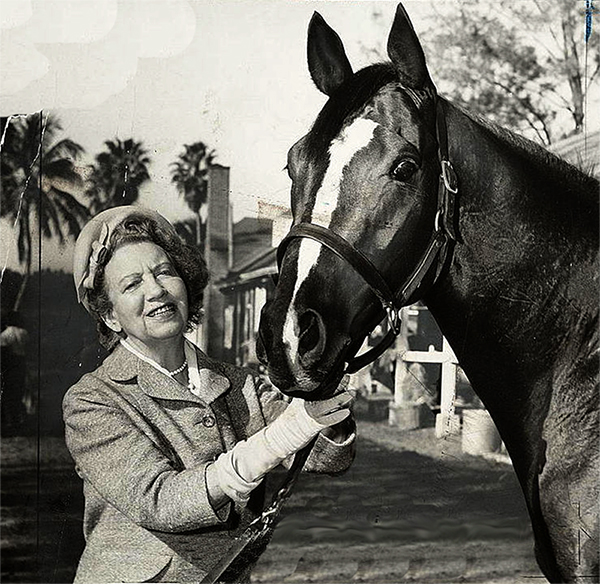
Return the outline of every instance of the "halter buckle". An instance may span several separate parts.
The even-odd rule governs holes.
[[[446,190],[453,194],[457,194],[458,190],[458,182],[456,174],[450,161],[446,160],[441,160],[441,173],[444,184]]]
[[[395,335],[399,335],[401,330],[401,324],[400,311],[393,305],[389,303],[385,303],[384,307],[386,311],[388,322],[392,331]]]

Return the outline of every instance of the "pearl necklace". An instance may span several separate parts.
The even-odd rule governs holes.
[[[172,371],[168,371],[169,375],[173,377],[183,372],[187,366],[188,365],[187,360],[184,360],[183,364],[178,368]]]
[[[183,371],[187,367],[189,367],[188,374],[188,389],[197,396],[200,397],[200,388],[202,385],[199,374],[197,357],[194,346],[187,339],[184,344],[184,349],[185,355],[184,362],[181,367],[173,371],[169,371],[159,365],[153,360],[146,356],[125,340],[121,338],[120,342],[125,348],[142,360],[146,362],[159,371],[172,378]]]
[[[201,389],[202,385],[199,373],[197,355],[194,346],[188,341],[186,341],[184,347],[185,358],[187,363],[189,364],[188,373],[188,389],[198,397],[201,397]]]

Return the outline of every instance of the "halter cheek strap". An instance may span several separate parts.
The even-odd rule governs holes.
[[[446,262],[450,243],[458,240],[456,225],[456,196],[458,192],[457,178],[448,156],[447,132],[443,102],[434,95],[436,106],[436,130],[440,168],[437,207],[434,221],[433,232],[427,247],[417,264],[398,292],[394,293],[374,264],[359,250],[338,234],[329,229],[316,224],[305,222],[294,225],[278,247],[277,254],[278,267],[281,268],[287,248],[292,240],[299,238],[313,239],[326,247],[343,259],[358,273],[369,286],[382,305],[386,313],[390,329],[383,339],[366,353],[348,358],[345,373],[353,373],[377,359],[394,341],[400,330],[400,309],[408,303],[420,286],[435,262],[436,268],[433,283],[437,281]]]

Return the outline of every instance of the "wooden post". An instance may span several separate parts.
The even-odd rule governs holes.
[[[411,314],[415,314],[413,307],[405,307],[401,309],[401,330],[396,340],[395,348],[397,361],[394,380],[394,401],[389,407],[389,425],[405,430],[410,430],[422,427],[422,416],[424,405],[417,400],[414,389],[415,382],[424,383],[424,372],[422,367],[415,367],[415,363],[405,367],[405,355],[409,353],[408,336],[408,325]]]
[[[436,417],[436,435],[439,439],[445,435],[454,435],[459,433],[460,429],[459,419],[455,412],[456,387],[457,367],[458,362],[445,336],[443,340],[442,354],[446,355],[447,359],[442,362],[441,367],[441,381],[440,412]]]
[[[454,401],[455,403],[456,378],[458,362],[447,340],[443,337],[443,346],[442,351],[436,351],[433,346],[430,346],[428,351],[407,351],[401,356],[402,360],[406,362],[427,363],[437,363],[441,364],[441,382],[440,413],[436,416],[435,433],[438,438],[459,433],[460,429],[459,419],[455,412]]]

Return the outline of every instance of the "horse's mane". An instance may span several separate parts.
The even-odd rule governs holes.
[[[572,185],[598,189],[598,182],[593,176],[574,166],[542,146],[528,139],[454,103],[454,107],[476,124],[484,129],[494,139],[508,146],[519,153],[533,169],[537,169],[547,174],[552,174],[557,180],[564,181]]]

